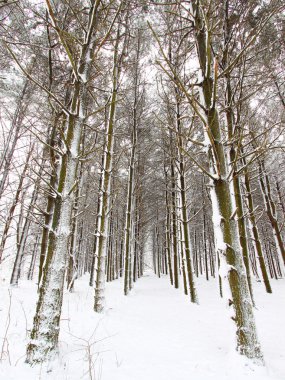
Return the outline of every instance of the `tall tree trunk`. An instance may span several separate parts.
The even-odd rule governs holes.
[[[190,299],[192,303],[198,303],[198,298],[194,280],[191,257],[190,248],[191,250],[190,237],[188,223],[187,201],[184,158],[183,153],[182,131],[181,120],[180,107],[179,92],[176,87],[176,130],[177,134],[178,156],[178,188],[180,199],[181,230],[182,240],[183,244],[182,244],[185,254],[185,258],[187,274],[187,284],[189,289]]]
[[[179,288],[179,278],[178,245],[178,231],[177,224],[176,203],[176,188],[175,169],[173,160],[171,157],[171,165],[170,163],[171,169],[171,196],[172,228],[172,243],[173,259],[174,281],[174,286],[175,288]]]
[[[165,166],[164,164],[165,180],[166,185],[165,193],[166,213],[165,231],[166,251],[168,266],[170,281],[171,285],[173,285],[173,268],[172,264],[171,247],[171,207],[169,203],[169,197],[168,180],[168,176],[167,171]]]
[[[97,266],[95,290],[94,305],[94,310],[101,313],[104,309],[105,299],[105,272],[107,249],[107,235],[109,223],[110,209],[110,204],[111,176],[113,161],[114,129],[115,129],[116,115],[117,100],[122,57],[124,52],[125,46],[123,46],[121,54],[119,51],[119,45],[121,29],[119,24],[117,31],[117,34],[114,48],[113,65],[113,75],[112,92],[106,136],[106,141],[104,149],[104,157],[102,171],[102,181],[99,196],[99,209],[97,225],[98,225],[98,229],[96,241],[95,256],[97,260]]]
[[[124,294],[127,295],[130,289],[130,285],[129,280],[131,268],[130,261],[131,263],[131,253],[132,249],[131,244],[132,246],[134,238],[132,235],[132,225],[134,221],[134,187],[135,165],[136,157],[137,135],[137,118],[136,114],[137,102],[137,83],[135,83],[135,97],[133,111],[134,114],[133,117],[132,144],[130,161],[129,165],[128,186],[127,202],[126,211],[125,236],[124,250],[125,264]]]
[[[36,241],[35,242],[33,251],[31,260],[27,277],[28,280],[33,280],[33,278],[35,266],[38,250],[39,243],[40,239],[40,235],[39,233],[36,237]]]
[[[55,203],[55,196],[54,196],[56,189],[58,177],[58,168],[59,164],[57,160],[55,155],[54,148],[56,144],[56,140],[57,130],[60,115],[55,115],[51,129],[49,138],[48,143],[50,147],[49,152],[49,159],[51,171],[49,182],[49,187],[47,190],[47,202],[45,211],[44,216],[44,225],[43,225],[40,249],[39,269],[38,276],[38,288],[39,290],[42,278],[44,262],[45,261],[48,244],[49,234],[52,222]]]
[[[225,88],[226,122],[227,126],[228,140],[231,144],[230,148],[229,157],[231,162],[233,186],[236,207],[236,211],[240,248],[246,272],[247,280],[252,302],[254,305],[254,301],[252,285],[250,268],[248,244],[243,206],[243,202],[241,192],[240,179],[237,173],[238,168],[236,158],[238,153],[238,149],[236,141],[239,141],[241,130],[235,124],[235,117],[232,105],[234,96],[232,90],[231,75],[229,71],[225,75]],[[229,46],[231,39],[232,29],[229,18],[229,0],[224,0],[224,46],[222,64],[224,69],[229,65],[230,61],[229,50]]]
[[[97,203],[97,208],[95,226],[94,231],[95,229],[94,238],[93,249],[91,258],[90,277],[89,282],[89,286],[93,287],[94,283],[95,276],[96,258],[97,260],[96,253],[97,241],[99,236],[98,225],[100,218],[99,212],[100,210],[101,201],[100,192],[102,188],[103,174],[103,170],[100,175],[99,184],[99,193]],[[104,162],[104,152],[102,156],[102,160],[101,164],[103,168]]]
[[[44,361],[48,357],[56,350],[58,341],[60,320],[63,296],[64,279],[68,254],[68,240],[71,222],[73,199],[73,192],[76,180],[76,172],[79,153],[79,145],[86,113],[87,87],[96,41],[94,34],[97,28],[98,10],[100,4],[100,0],[96,0],[90,4],[88,27],[85,36],[84,42],[81,47],[80,56],[76,70],[77,71],[74,82],[74,88],[70,108],[70,112],[66,121],[65,151],[61,157],[61,161],[57,191],[57,197],[55,202],[52,225],[52,229],[49,235],[48,249],[44,267],[42,283],[39,292],[39,297],[31,335],[31,341],[27,348],[27,361],[31,364]],[[51,7],[49,1],[46,1],[49,13],[53,23],[55,23],[55,18]],[[60,40],[63,38],[60,30],[56,29]]]
[[[135,236],[133,236],[132,231],[134,231],[135,215],[134,209],[135,197],[134,193],[135,189],[136,160],[137,156],[138,132],[138,112],[139,82],[139,72],[140,74],[139,62],[141,51],[141,41],[140,32],[138,32],[137,40],[136,55],[134,78],[134,98],[132,110],[133,117],[132,118],[132,134],[131,151],[128,172],[128,188],[126,210],[125,237],[124,249],[125,265],[124,294],[127,295],[131,287],[131,279],[132,273],[129,272],[132,270],[131,261],[132,257],[131,254],[133,247]]]
[[[205,269],[206,279],[208,282],[209,278],[208,263],[207,245],[206,225],[206,219],[205,206],[205,202],[203,199],[203,245],[204,251]]]
[[[249,301],[250,295],[241,252],[239,248],[238,229],[237,223],[232,216],[236,208],[235,202],[231,195],[230,184],[231,178],[227,165],[225,150],[222,139],[218,113],[216,107],[216,92],[218,64],[214,61],[214,71],[212,77],[212,64],[211,39],[208,25],[209,20],[203,18],[208,16],[201,11],[201,4],[198,0],[192,2],[190,7],[194,25],[196,46],[199,61],[201,82],[200,102],[203,106],[201,117],[204,127],[206,141],[209,148],[209,159],[212,182],[212,189],[211,194],[213,209],[213,218],[215,228],[216,246],[220,260],[220,273],[228,290],[227,295],[229,304],[233,309],[234,314],[233,319],[236,325],[237,350],[242,354],[250,358],[254,358],[262,362],[262,355],[257,336],[252,306]]]
[[[66,285],[68,290],[73,293],[75,279],[78,274],[77,271],[77,254],[76,249],[77,227],[77,219],[78,207],[79,189],[79,185],[78,185],[75,192],[73,210],[72,220],[71,227],[71,231],[69,239],[70,243],[69,244],[68,261],[67,268]]]

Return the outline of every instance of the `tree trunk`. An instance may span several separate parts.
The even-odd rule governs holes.
[[[35,266],[37,255],[40,238],[40,234],[39,233],[36,237],[36,241],[35,242],[34,247],[30,264],[27,279],[29,280],[33,280],[33,278]]]
[[[231,75],[228,71],[225,75],[225,90],[226,120],[228,137],[228,141],[231,142],[229,156],[232,168],[232,176],[234,195],[236,207],[236,213],[240,247],[243,260],[246,272],[247,280],[251,298],[253,304],[254,306],[254,300],[252,286],[250,267],[248,246],[246,228],[243,206],[243,202],[241,192],[240,179],[237,174],[237,161],[236,163],[237,151],[236,140],[239,142],[241,130],[234,123],[235,117],[232,105],[234,95],[232,91]],[[230,64],[229,50],[229,46],[231,38],[232,28],[229,19],[229,0],[224,0],[224,47],[222,63],[224,69]]]
[[[265,168],[264,162],[259,162],[259,181],[261,190],[263,195],[265,207],[266,207],[266,212],[270,221],[274,234],[277,249],[279,253],[283,260],[285,266],[285,248],[281,233],[281,229],[280,229],[277,217],[276,208],[275,204],[272,198],[270,182],[267,174]]]
[[[174,279],[174,286],[175,288],[179,288],[179,273],[178,252],[177,231],[177,225],[176,204],[176,189],[175,170],[174,166],[173,159],[171,159],[171,165],[170,163],[171,169],[171,197],[172,225],[172,245],[173,257]]]
[[[79,145],[85,118],[87,94],[87,87],[95,44],[94,32],[97,25],[98,9],[100,2],[99,0],[92,3],[89,10],[89,20],[84,42],[81,48],[80,57],[77,69],[77,75],[74,82],[74,90],[70,107],[70,113],[67,118],[66,133],[65,139],[66,141],[65,151],[62,156],[59,174],[59,178],[51,231],[49,237],[48,249],[44,267],[42,283],[39,292],[39,297],[31,335],[31,341],[27,348],[27,362],[33,364],[43,361],[56,351],[58,341],[60,320],[63,296],[64,279],[68,254],[68,240],[72,216],[73,194],[76,178],[76,172],[79,153]],[[54,20],[53,12],[48,1],[47,1],[50,17]],[[59,38],[63,38],[58,30]]]
[[[201,111],[201,118],[203,122],[206,141],[209,148],[209,159],[212,182],[212,189],[211,194],[213,209],[213,220],[215,228],[216,247],[220,260],[220,274],[228,288],[227,294],[229,306],[233,307],[234,314],[233,319],[236,325],[237,349],[240,353],[248,357],[263,361],[257,336],[252,306],[249,301],[250,295],[239,244],[237,223],[232,216],[236,208],[234,200],[231,195],[230,185],[231,177],[227,167],[226,156],[222,139],[218,113],[216,107],[216,86],[218,65],[215,61],[213,77],[211,72],[212,68],[211,35],[207,27],[209,20],[203,19],[206,15],[201,12],[200,1],[195,1],[190,6],[194,25],[196,46],[200,67],[201,86],[200,101],[204,108]]]
[[[124,46],[120,55],[119,53],[120,27],[119,24],[117,31],[117,35],[114,48],[113,69],[113,81],[112,94],[110,106],[109,117],[106,134],[106,141],[104,149],[104,156],[102,172],[102,181],[99,196],[99,212],[97,218],[98,230],[96,240],[95,256],[97,260],[97,266],[95,290],[94,305],[94,310],[97,312],[103,312],[105,301],[105,272],[107,249],[107,236],[109,223],[110,205],[111,176],[113,161],[114,129],[115,129],[117,100],[119,81],[121,69],[121,61],[124,50]]]
[[[49,138],[48,144],[50,145],[49,156],[50,161],[51,173],[49,181],[49,187],[47,190],[47,202],[46,209],[44,215],[44,223],[42,233],[40,249],[39,271],[38,276],[38,289],[40,288],[41,280],[42,280],[43,268],[47,250],[48,245],[49,233],[51,227],[55,202],[54,191],[55,193],[58,177],[58,167],[59,165],[56,159],[54,150],[53,149],[56,143],[56,138],[57,130],[59,119],[59,115],[56,115],[54,119]]]
[[[171,245],[171,213],[169,201],[168,179],[168,177],[165,165],[164,164],[165,180],[166,185],[165,193],[166,213],[165,231],[166,251],[168,266],[170,281],[171,285],[173,285],[173,271],[172,266]]]
[[[26,216],[25,222],[22,230],[20,240],[17,246],[17,251],[15,260],[10,281],[10,285],[18,285],[18,281],[20,277],[22,263],[25,252],[26,241],[27,241],[29,231],[31,222],[32,213],[38,197],[39,191],[39,184],[42,168],[40,168],[39,177],[36,183],[30,202]]]
[[[188,225],[187,198],[186,190],[185,169],[184,159],[183,152],[183,143],[181,134],[182,132],[179,97],[179,93],[176,87],[176,130],[177,134],[178,154],[178,188],[180,199],[180,207],[181,228],[182,246],[185,253],[185,258],[187,274],[187,285],[189,289],[190,299],[192,303],[198,303],[198,298],[195,285],[192,266],[190,247],[190,237]],[[184,269],[184,263],[183,266]]]
[[[258,258],[259,264],[261,271],[264,284],[267,292],[272,294],[272,290],[270,284],[269,278],[268,276],[264,259],[262,249],[259,233],[255,216],[254,205],[251,190],[249,174],[247,169],[245,166],[244,175],[244,179],[246,190],[247,204],[248,202],[249,217],[250,225],[253,237],[253,239]]]

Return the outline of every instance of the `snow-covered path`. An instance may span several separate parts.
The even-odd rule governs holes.
[[[215,379],[224,380],[241,380],[245,379],[256,380],[271,379],[280,380],[285,378],[285,367],[283,363],[285,343],[277,348],[272,343],[272,337],[285,337],[281,316],[285,311],[282,306],[277,318],[273,310],[281,307],[277,305],[277,290],[284,288],[284,283],[276,283],[275,296],[265,295],[261,284],[257,284],[256,291],[257,302],[260,307],[257,313],[264,352],[268,364],[266,368],[257,368],[249,363],[235,352],[234,345],[234,326],[230,319],[225,305],[225,301],[220,299],[215,279],[207,283],[204,278],[198,281],[198,286],[200,302],[199,306],[191,304],[181,291],[172,288],[167,277],[159,279],[151,273],[148,273],[135,284],[135,288],[127,298],[122,295],[122,284],[119,280],[107,285],[107,298],[108,302],[105,316],[101,318],[97,332],[97,338],[107,339],[97,345],[98,351],[107,351],[100,355],[103,371],[102,380],[147,380],[167,379],[185,380],[193,377],[197,380]],[[268,322],[274,317],[274,326]],[[281,335],[276,331],[279,325]]]
[[[181,289],[177,290],[171,287],[167,277],[159,279],[149,272],[135,284],[135,288],[127,298],[123,294],[123,285],[121,281],[115,281],[107,285],[107,299],[106,312],[101,315],[93,313],[93,290],[87,286],[87,277],[77,281],[75,294],[65,294],[61,324],[60,343],[60,354],[57,360],[46,367],[32,369],[24,363],[26,336],[26,324],[23,309],[26,315],[28,326],[31,326],[34,311],[35,289],[27,282],[23,282],[19,288],[13,290],[12,301],[12,317],[8,335],[11,365],[6,360],[0,368],[0,380],[31,380],[35,379],[50,380],[77,380],[81,379],[104,380],[209,380],[213,379],[226,380],[284,380],[285,376],[284,356],[285,352],[285,330],[283,324],[285,317],[285,304],[284,280],[273,283],[274,292],[272,296],[265,294],[261,284],[255,284],[256,301],[258,306],[256,313],[259,331],[267,366],[263,368],[254,366],[234,351],[234,330],[225,305],[225,300],[220,300],[215,279],[208,282],[200,278],[197,284],[200,302],[199,306],[191,304],[188,298],[183,295]],[[3,287],[0,294],[7,303],[8,290]],[[0,325],[2,338],[4,329]]]
[[[222,313],[211,305],[203,307],[203,314],[200,306],[192,305],[179,291],[170,288],[168,279],[164,278],[159,280],[153,276],[142,278],[136,285],[136,288],[130,297],[124,300],[124,306],[117,304],[109,313],[113,331],[117,331],[118,335],[115,340],[114,348],[119,361],[122,365],[119,371],[120,379],[133,379],[132,374],[135,370],[136,380],[151,379],[187,379],[190,373],[200,374],[209,378],[215,378],[217,371],[217,363],[221,362],[228,353],[227,347],[223,347],[223,335],[230,335],[230,324],[226,323],[227,319],[226,313]],[[223,327],[223,333],[216,334]],[[219,325],[216,324],[219,318]],[[218,297],[215,301],[219,301]]]

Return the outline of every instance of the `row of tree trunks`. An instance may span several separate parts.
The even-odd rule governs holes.
[[[20,277],[22,264],[25,252],[26,244],[32,220],[34,210],[39,194],[39,188],[42,171],[42,167],[41,165],[38,175],[39,175],[34,186],[34,188],[26,214],[24,224],[21,232],[21,236],[17,245],[17,251],[16,256],[13,267],[10,283],[12,286],[18,285],[18,281]]]

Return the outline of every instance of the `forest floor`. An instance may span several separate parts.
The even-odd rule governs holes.
[[[229,380],[285,380],[285,280],[273,281],[273,295],[266,294],[261,283],[254,283],[256,306],[255,312],[260,340],[266,363],[265,367],[258,366],[237,354],[234,348],[234,327],[229,315],[225,300],[220,299],[215,279],[207,281],[203,278],[198,279],[197,284],[200,305],[192,305],[181,290],[171,288],[168,277],[157,278],[149,272],[135,284],[135,288],[127,298],[123,294],[123,285],[121,280],[107,284],[107,298],[106,313],[98,315],[93,312],[93,289],[88,286],[88,277],[86,276],[76,282],[74,294],[65,293],[61,324],[59,354],[50,364],[32,367],[24,363],[25,349],[35,309],[36,296],[36,286],[27,281],[22,281],[18,288],[11,289],[2,282],[0,288],[0,344],[1,353],[0,380],[78,380],[82,379],[103,380]],[[9,311],[9,300],[11,300],[10,315]]]

